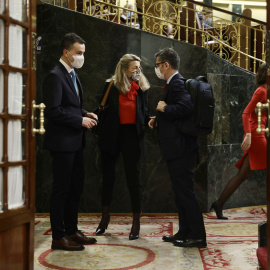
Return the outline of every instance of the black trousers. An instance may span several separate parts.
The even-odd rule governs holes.
[[[168,170],[172,183],[175,195],[175,199],[178,210],[179,220],[179,233],[189,238],[197,239],[201,239],[206,237],[205,228],[201,211],[197,197],[194,189],[193,172],[194,165],[197,155],[197,151],[193,151],[186,156],[176,159],[167,161]]]
[[[136,126],[134,125],[120,125],[119,130],[115,152],[111,153],[105,151],[101,151],[101,159],[103,176],[102,195],[102,206],[110,206],[112,198],[113,188],[115,180],[115,172],[116,162],[121,152],[123,158],[126,176],[126,180],[130,195],[132,208],[133,213],[141,213],[141,202],[140,179],[140,172],[139,165],[141,153],[139,143]]]
[[[77,225],[78,223],[78,207],[80,198],[83,190],[84,180],[84,174],[83,153],[82,149],[76,152],[51,152],[52,159],[53,181],[53,185],[50,206],[50,217],[52,232],[52,238],[58,240],[65,236],[75,233],[78,229]]]

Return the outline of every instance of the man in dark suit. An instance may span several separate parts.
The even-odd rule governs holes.
[[[64,36],[60,46],[62,54],[58,64],[51,70],[45,79],[43,89],[44,95],[46,125],[45,142],[45,148],[50,151],[52,159],[53,183],[52,193],[50,205],[50,218],[53,238],[51,248],[56,249],[77,251],[84,249],[84,244],[92,244],[96,243],[96,239],[86,237],[78,228],[78,208],[79,200],[83,190],[84,176],[83,154],[84,142],[84,131],[93,127],[97,122],[97,116],[82,109],[83,101],[83,93],[81,84],[78,77],[75,73],[74,68],[81,68],[84,62],[85,41],[74,33],[69,33]]]
[[[178,53],[171,48],[165,48],[156,54],[156,58],[155,71],[158,78],[163,79],[167,81],[163,100],[158,102],[157,109],[158,113],[156,122],[159,136],[161,152],[167,164],[175,195],[175,199],[178,210],[179,222],[179,230],[174,236],[164,236],[163,240],[167,242],[173,242],[174,245],[182,247],[207,247],[205,229],[202,215],[196,194],[194,190],[193,171],[194,164],[197,156],[197,150],[198,146],[196,137],[180,133],[178,127],[179,120],[185,118],[192,112],[193,106],[190,95],[185,88],[185,80],[179,73],[180,59]],[[153,128],[155,122],[153,118],[149,121],[149,127]]]

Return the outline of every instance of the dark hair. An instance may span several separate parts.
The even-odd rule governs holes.
[[[76,34],[74,33],[67,33],[62,40],[60,46],[61,54],[62,56],[63,52],[64,49],[69,50],[72,48],[73,44],[77,42],[81,44],[85,44],[86,42],[80,37]]]
[[[207,8],[203,8],[203,10],[202,11],[206,13],[211,13],[212,15],[212,10]]]
[[[155,57],[159,57],[160,61],[163,62],[168,62],[174,70],[179,70],[180,64],[180,58],[176,51],[174,49],[170,48],[165,48],[159,51],[159,52],[155,54]]]
[[[255,78],[256,84],[261,85],[265,84],[266,82],[267,72],[267,68],[268,68],[266,63],[264,63],[260,65],[256,74],[256,80]]]

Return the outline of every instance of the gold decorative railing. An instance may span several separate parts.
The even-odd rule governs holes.
[[[155,0],[137,0],[138,6],[135,6],[132,1],[127,0],[125,6],[120,6],[120,0],[77,0],[77,5],[76,10],[95,17],[126,25],[127,26],[139,29],[171,38],[184,41],[189,43],[207,48],[228,61],[247,70],[255,72],[260,64],[265,61],[265,55],[266,47],[265,43],[266,27],[266,23],[252,19],[250,10],[244,11],[244,15],[239,15],[194,1],[189,1],[177,0],[173,1]],[[61,2],[61,5],[65,0],[43,0],[46,2]],[[224,18],[235,15],[236,17],[234,21]],[[213,22],[208,22],[210,17]]]

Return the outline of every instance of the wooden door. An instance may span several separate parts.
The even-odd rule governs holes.
[[[35,188],[35,133],[32,133],[32,104],[36,94],[35,48],[36,16],[36,4],[35,0],[0,0],[0,252],[0,270],[23,270],[33,269],[34,239]]]
[[[267,186],[267,269],[270,269],[270,144],[269,135],[267,138],[267,174],[266,178]],[[268,66],[267,77],[267,98],[270,99],[270,50],[269,52],[270,44],[270,8],[269,1],[267,1],[267,20],[266,31],[267,29],[266,36],[266,62]],[[268,110],[268,128],[270,128],[269,126],[270,122],[270,112],[269,105]]]

